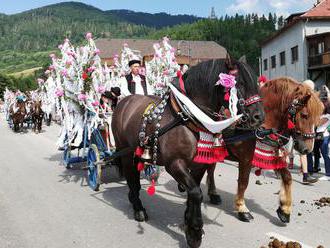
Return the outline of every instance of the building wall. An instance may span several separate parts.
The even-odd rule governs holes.
[[[290,28],[270,42],[263,46],[261,51],[262,57],[261,64],[262,70],[262,74],[271,79],[282,76],[289,76],[294,78],[299,81],[303,81],[309,78],[308,69],[308,47],[307,42],[305,37],[308,36],[321,33],[330,32],[330,21],[321,21],[312,20],[308,21],[301,21]],[[299,58],[297,62],[293,64],[291,62],[291,48],[298,45],[298,54]],[[280,54],[284,50],[286,54],[286,63],[284,66],[280,66]],[[276,68],[272,69],[271,66],[271,56],[276,55]],[[315,82],[317,86],[324,84],[325,80],[324,75]],[[266,57],[268,60],[268,70],[265,71],[263,65],[263,61]]]
[[[262,47],[261,56],[262,70],[262,74],[266,76],[269,79],[273,79],[282,76],[287,76],[292,77],[299,81],[305,80],[307,75],[307,70],[305,70],[306,59],[304,53],[306,50],[304,39],[304,22],[299,22],[294,25],[279,36],[274,39]],[[297,46],[298,44],[298,61],[292,64],[291,61],[291,48]],[[285,65],[280,66],[280,53],[285,51]],[[271,69],[271,57],[276,54],[276,67]],[[268,59],[268,68],[265,72],[264,67],[264,59]]]
[[[305,22],[305,36],[307,36],[324,33],[329,32],[330,32],[330,21],[307,21],[309,22]],[[318,79],[315,83],[316,87],[318,88],[322,85],[329,82],[326,82],[326,78],[325,74],[322,74],[322,76],[318,78]],[[307,42],[305,41],[306,50],[305,57],[306,70],[307,72],[308,64],[308,53]],[[313,72],[317,74],[319,72]],[[308,77],[309,77],[308,73],[307,76]]]

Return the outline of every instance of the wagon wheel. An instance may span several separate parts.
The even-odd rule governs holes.
[[[63,153],[63,163],[64,165],[67,169],[71,169],[72,167],[70,163],[71,155],[71,151],[70,146],[66,146]]]
[[[89,185],[94,191],[98,191],[101,183],[101,179],[102,169],[100,162],[100,155],[97,146],[94,144],[93,144],[89,147],[87,156],[88,174],[88,181]]]

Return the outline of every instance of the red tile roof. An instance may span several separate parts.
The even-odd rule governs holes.
[[[306,14],[301,15],[301,18],[330,18],[330,0],[323,0],[317,5],[305,13]]]
[[[260,43],[262,47],[280,35],[287,30],[292,26],[299,22],[300,20],[311,19],[325,19],[330,20],[330,0],[321,0],[319,4],[315,5],[314,6],[314,7],[307,11],[301,14],[297,13],[292,15],[287,18],[288,23],[281,29]]]

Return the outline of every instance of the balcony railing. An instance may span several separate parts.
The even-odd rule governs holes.
[[[309,67],[322,67],[326,65],[329,65],[330,67],[330,52],[326,52],[326,53],[319,54],[314,56],[309,56],[308,61],[309,59]]]

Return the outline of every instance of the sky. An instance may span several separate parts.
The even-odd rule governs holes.
[[[311,8],[316,1],[317,0],[81,0],[76,2],[81,2],[92,5],[103,10],[118,9],[127,9],[151,13],[164,12],[171,14],[190,14],[201,17],[206,17],[210,15],[211,7],[215,7],[215,12],[217,16],[229,15],[233,15],[236,13],[244,14],[249,13],[267,14],[270,12],[286,16],[292,13],[305,11]],[[12,14],[47,5],[67,1],[57,0],[0,0],[0,13]]]

